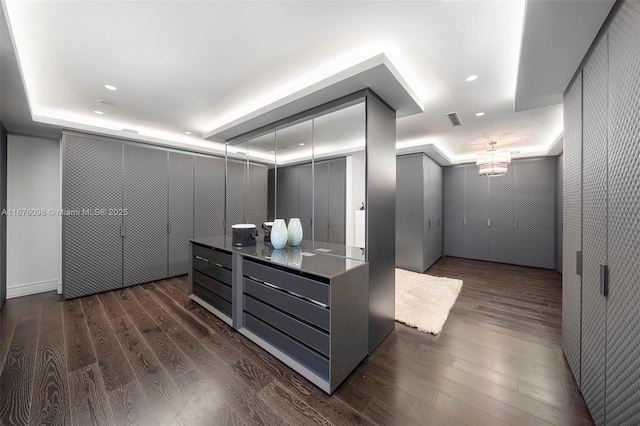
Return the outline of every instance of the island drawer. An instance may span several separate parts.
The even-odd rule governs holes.
[[[214,294],[224,299],[229,302],[232,302],[232,288],[231,286],[212,278],[199,272],[194,271],[193,279],[194,283],[204,288]]]
[[[217,265],[213,263],[209,263],[198,259],[199,258],[194,258],[194,269],[199,272],[210,277],[222,282],[228,285],[232,285],[232,272],[229,270]]]
[[[193,289],[193,294],[212,306],[230,318],[232,317],[232,304],[201,286],[195,283],[194,282]]]
[[[217,264],[223,267],[230,269],[232,268],[232,261],[231,254],[209,248],[195,244],[193,244],[193,255],[197,258],[201,258],[205,261],[213,264]]]

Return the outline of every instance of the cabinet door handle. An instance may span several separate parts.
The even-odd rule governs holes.
[[[581,251],[577,251],[576,254],[576,275],[582,276],[582,253]]]
[[[171,225],[168,221],[167,223],[167,233],[170,234],[171,232]]]
[[[516,228],[517,230],[518,224],[517,220],[514,220],[514,228]]]
[[[124,224],[120,226],[120,235],[121,237],[125,237],[126,233],[125,230],[125,226]]]
[[[431,229],[431,220],[428,220],[428,229]]]
[[[463,226],[466,226],[466,218],[464,218],[463,221]]]
[[[605,297],[605,298],[608,297],[609,275],[608,265],[604,264],[600,264],[600,291],[601,295]]]
[[[487,222],[487,226],[490,227],[491,225],[491,219],[488,219]]]

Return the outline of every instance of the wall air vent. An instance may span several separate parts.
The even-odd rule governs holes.
[[[452,113],[447,113],[446,115],[453,127],[462,125],[460,118],[457,112],[450,112]]]

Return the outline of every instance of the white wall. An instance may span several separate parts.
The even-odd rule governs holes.
[[[355,212],[360,209],[363,203],[366,203],[366,185],[365,152],[363,151],[346,156],[346,246],[357,246],[355,239]]]
[[[55,290],[60,282],[61,272],[61,218],[54,215],[48,215],[39,217],[17,216],[7,216],[7,297],[15,297],[45,291]],[[44,139],[8,134],[8,196],[7,205],[8,209],[61,209],[60,150],[60,141]]]

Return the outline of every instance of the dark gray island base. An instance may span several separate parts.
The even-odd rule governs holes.
[[[312,253],[299,248],[276,250],[268,243],[257,242],[256,246],[236,247],[228,237],[191,239],[190,297],[330,395],[369,353],[369,266],[367,262],[321,253]]]

